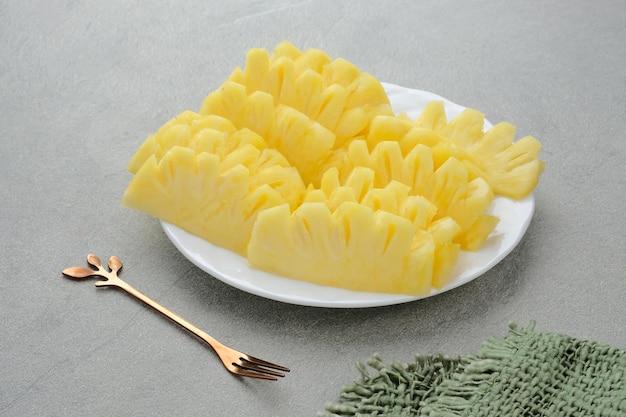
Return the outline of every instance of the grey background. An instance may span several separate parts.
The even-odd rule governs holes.
[[[415,353],[471,353],[490,335],[503,335],[511,321],[524,325],[535,318],[538,330],[562,332],[626,348],[626,264],[625,189],[626,3],[619,1],[358,1],[110,1],[1,1],[0,6],[0,236],[0,416],[171,416],[175,415],[312,416],[339,393],[341,387],[358,376],[354,363],[378,352],[387,360],[410,361]],[[144,138],[180,111],[198,108],[206,94],[220,84],[251,47],[271,48],[284,39],[302,48],[315,47],[347,59],[382,80],[429,91],[484,112],[490,120],[516,123],[519,137],[530,134],[542,140],[547,168],[536,191],[537,211],[524,239],[511,255],[479,279],[453,291],[422,301],[380,308],[347,310],[304,307],[271,301],[233,289],[196,268],[174,249],[155,219],[119,206],[120,198],[130,178],[125,165]],[[247,352],[291,366],[292,374],[276,383],[237,379],[229,375],[206,347],[135,300],[115,290],[96,289],[92,283],[63,279],[61,269],[82,264],[90,251],[105,259],[114,254],[124,261],[126,280],[226,343]]]

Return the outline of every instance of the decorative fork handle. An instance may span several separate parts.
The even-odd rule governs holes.
[[[98,287],[117,287],[149,306],[177,324],[189,331],[210,345],[215,350],[221,343],[211,336],[183,318],[175,313],[139,291],[127,283],[116,276],[115,280],[109,279],[105,281],[98,281],[94,284]]]
[[[99,258],[94,255],[88,255],[88,263],[97,269],[93,269],[81,267],[75,267],[67,268],[61,272],[65,275],[74,278],[85,278],[95,276],[101,277],[105,279],[94,283],[98,287],[117,287],[144,303],[203,340],[213,348],[217,352],[223,345],[214,338],[194,325],[175,313],[139,291],[121,279],[118,274],[123,265],[119,258],[114,256],[109,259],[108,267],[112,270],[108,271],[102,264]]]

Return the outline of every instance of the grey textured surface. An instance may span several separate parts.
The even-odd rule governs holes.
[[[624,220],[626,179],[626,4],[620,1],[450,1],[244,1],[220,2],[26,1],[0,3],[1,250],[0,270],[0,416],[171,416],[175,415],[312,416],[358,375],[354,363],[378,352],[387,360],[410,361],[416,352],[459,354],[473,352],[488,335],[504,335],[507,323],[537,320],[539,330],[563,332],[626,348],[626,228]],[[518,136],[531,134],[542,140],[547,168],[536,191],[537,210],[524,240],[512,254],[484,276],[455,290],[424,301],[372,309],[336,310],[282,304],[236,290],[200,271],[175,250],[156,220],[118,205],[130,176],[125,170],[128,160],[145,137],[178,112],[198,108],[205,95],[220,84],[251,47],[269,48],[286,39],[302,48],[316,47],[347,59],[382,80],[431,91],[484,112],[492,122],[506,120],[518,125]],[[90,251],[104,258],[115,254],[125,262],[124,278],[195,324],[239,349],[292,366],[293,372],[276,384],[231,378],[207,348],[141,304],[115,290],[96,289],[91,282],[74,282],[61,277],[62,268],[82,264]]]

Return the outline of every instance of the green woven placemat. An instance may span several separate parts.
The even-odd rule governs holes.
[[[343,388],[337,401],[327,404],[324,412],[318,413],[318,417],[374,416],[407,417],[418,416],[441,417],[474,416],[591,416],[626,417],[626,351],[592,341],[577,339],[563,334],[535,332],[533,322],[523,329],[512,324],[505,338],[491,338],[485,341],[477,354],[452,359],[441,356],[417,356],[414,363],[385,363],[378,355],[358,367],[362,375],[357,381]]]

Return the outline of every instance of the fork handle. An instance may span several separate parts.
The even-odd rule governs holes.
[[[222,345],[221,343],[211,336],[183,318],[175,313],[139,291],[124,281],[118,278],[114,285],[152,308],[174,322],[192,333],[204,341],[217,351]]]

